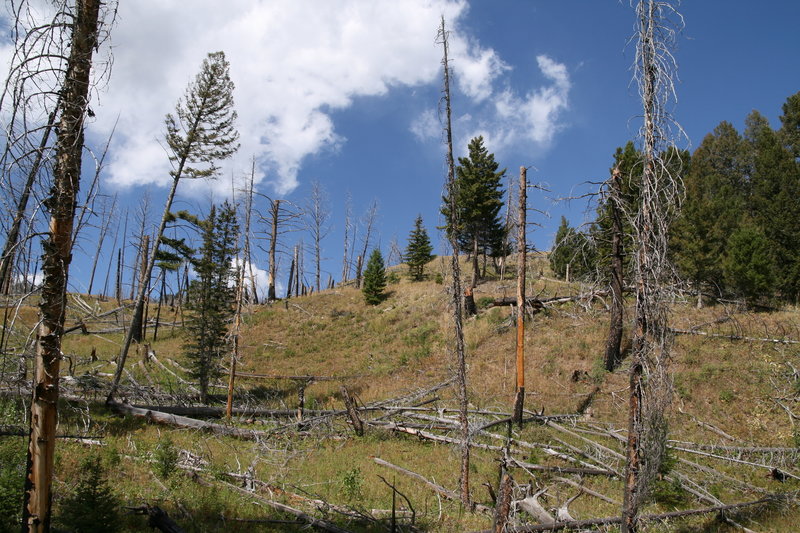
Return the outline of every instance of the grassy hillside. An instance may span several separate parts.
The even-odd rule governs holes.
[[[63,393],[84,399],[62,402],[60,434],[91,437],[92,441],[60,440],[57,455],[56,506],[60,514],[85,470],[85,457],[98,456],[114,493],[125,506],[159,505],[188,531],[300,531],[303,526],[254,497],[236,491],[248,476],[259,497],[286,503],[354,531],[385,531],[394,484],[414,508],[416,528],[432,532],[489,529],[492,518],[467,512],[411,478],[376,463],[376,457],[418,473],[453,491],[457,489],[459,456],[456,447],[391,430],[386,421],[445,437],[457,437],[452,386],[425,393],[451,378],[451,329],[446,282],[410,282],[401,277],[382,304],[368,307],[357,289],[343,288],[248,309],[242,334],[242,354],[237,385],[237,407],[296,411],[301,388],[306,412],[302,424],[296,418],[247,414],[235,417],[230,424],[259,432],[253,441],[154,424],[110,412],[101,403],[121,338],[114,315],[85,322],[88,333],[72,332],[64,342]],[[706,335],[677,335],[673,346],[674,398],[670,416],[670,466],[643,512],[658,513],[710,505],[685,489],[728,503],[758,500],[766,493],[798,490],[800,432],[796,432],[793,410],[800,395],[800,345],[759,339],[800,340],[797,309],[753,314],[720,304],[699,310],[678,298],[672,307],[672,327]],[[533,317],[526,330],[527,409],[546,415],[574,415],[513,429],[514,438],[531,445],[511,448],[513,458],[537,466],[577,466],[549,454],[551,449],[599,469],[624,470],[624,463],[613,454],[623,450],[627,411],[627,359],[615,373],[604,373],[601,362],[607,325],[604,301],[599,298],[551,306]],[[471,470],[472,495],[477,502],[492,506],[487,485],[497,487],[501,440],[477,431],[478,426],[502,418],[486,413],[508,413],[513,399],[515,336],[508,307],[487,308],[487,301],[514,293],[514,280],[494,280],[481,284],[474,295],[482,311],[465,325],[474,443]],[[158,341],[149,343],[155,357],[131,354],[123,393],[132,403],[189,404],[193,390],[182,348],[181,316],[168,308],[161,311],[175,327],[161,325]],[[613,500],[622,500],[620,478],[513,468],[516,483],[546,490],[541,503],[550,510],[578,493],[577,484]],[[755,531],[792,531],[799,515],[792,505],[756,506],[732,518]],[[430,411],[361,411],[362,418],[376,421],[357,437],[344,416],[320,416],[320,411],[343,409],[342,385],[365,407],[392,399],[382,407],[422,405]],[[23,402],[13,393],[17,364],[6,356],[0,425],[22,427]],[[647,524],[646,531],[738,531],[710,515]],[[577,519],[618,515],[620,507],[586,492],[568,507]],[[534,275],[527,293],[541,297],[581,294],[588,288]],[[97,315],[116,306],[84,297],[73,300],[71,323],[90,314]],[[0,452],[12,462],[25,442],[21,437],[0,436]],[[16,330],[35,323],[35,308],[22,307]],[[126,514],[122,524],[130,531],[144,530],[145,518]],[[398,494],[398,505],[405,508],[401,523],[408,524],[409,504]],[[771,467],[789,475],[781,482],[770,477]],[[337,507],[321,510],[309,500],[322,500]],[[548,274],[540,257],[531,271]],[[427,267],[432,274],[444,268],[439,259]],[[490,433],[505,434],[505,424],[489,429]],[[215,393],[225,392],[224,379]],[[770,451],[744,450],[769,446]]]

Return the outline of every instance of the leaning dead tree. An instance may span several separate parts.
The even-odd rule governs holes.
[[[469,489],[470,435],[469,427],[465,345],[463,332],[462,293],[458,238],[455,231],[448,233],[452,254],[451,258],[452,278],[451,288],[456,357],[455,364],[456,383],[459,406],[459,419],[461,438],[460,497],[463,505],[468,508],[472,505]],[[447,149],[447,169],[446,193],[450,203],[449,208],[451,215],[451,227],[458,227],[457,186],[453,153],[450,87],[450,74],[448,52],[448,40],[449,34],[446,30],[444,16],[436,38],[443,46],[443,63],[445,122],[445,133]]]
[[[80,180],[84,135],[84,122],[88,109],[92,56],[99,43],[100,0],[76,0],[73,6],[61,5],[58,16],[45,31],[59,36],[69,43],[68,57],[65,49],[47,60],[61,82],[53,89],[59,92],[55,154],[51,191],[44,205],[50,216],[49,231],[44,240],[42,264],[43,276],[40,306],[40,319],[36,337],[36,352],[30,420],[30,430],[22,521],[30,532],[50,531],[52,487],[59,387],[59,371],[66,307],[66,294],[72,247],[73,226]],[[28,37],[41,29],[34,28]]]
[[[677,150],[669,150],[673,139],[668,104],[675,96],[673,80],[677,66],[672,53],[677,32],[682,25],[682,18],[669,1],[641,0],[636,3],[637,14],[635,75],[643,107],[643,125],[641,130],[643,166],[640,188],[641,200],[632,220],[634,236],[634,280],[636,294],[635,327],[630,375],[629,413],[622,529],[623,533],[637,531],[638,508],[646,496],[649,484],[658,474],[666,447],[666,412],[671,398],[671,383],[668,370],[671,336],[668,326],[668,228],[679,203],[680,179],[669,171],[676,167],[667,160],[671,153],[677,156]]]
[[[180,101],[176,107],[176,115],[168,114],[166,118],[166,142],[174,169],[170,172],[172,184],[158,229],[142,276],[145,282],[140,283],[131,323],[122,346],[112,384],[107,399],[111,403],[118,388],[128,353],[136,331],[141,331],[145,304],[148,299],[147,289],[167,223],[171,217],[170,211],[176,192],[178,184],[182,178],[214,178],[218,170],[215,162],[230,157],[238,148],[238,133],[234,125],[237,115],[234,109],[232,92],[234,87],[229,75],[229,65],[222,51],[209,53],[203,64],[200,72],[186,90],[184,101]]]

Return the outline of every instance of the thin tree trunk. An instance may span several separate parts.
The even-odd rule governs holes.
[[[72,36],[72,45],[62,88],[61,114],[57,136],[54,180],[47,206],[51,213],[49,236],[43,244],[43,280],[40,307],[40,323],[37,331],[35,369],[30,419],[30,430],[23,510],[23,522],[29,532],[49,532],[51,516],[51,494],[59,386],[59,369],[61,357],[61,342],[66,310],[66,293],[72,245],[72,234],[80,177],[83,142],[83,125],[88,99],[92,54],[97,45],[98,21],[100,4],[99,0],[76,0]]]
[[[97,266],[103,243],[108,232],[111,223],[111,219],[115,210],[117,197],[115,196],[110,210],[108,213],[108,217],[102,225],[98,241],[98,245],[94,256],[91,270],[89,284],[86,292],[91,296]],[[102,218],[105,218],[105,212]]]
[[[8,295],[11,284],[11,267],[13,263],[14,251],[18,244],[21,226],[36,176],[40,168],[51,132],[55,122],[57,111],[61,102],[60,96],[53,110],[48,117],[48,122],[45,127],[39,147],[32,166],[29,172],[17,205],[17,210],[7,237],[0,260],[0,287],[2,294]]]
[[[618,168],[613,171],[610,187],[609,203],[612,225],[612,233],[610,283],[611,295],[610,318],[610,324],[605,353],[605,367],[607,371],[613,372],[621,360],[620,350],[623,333],[623,237],[622,215],[620,211],[621,191],[621,176]]]
[[[525,357],[524,334],[526,299],[526,261],[527,251],[526,234],[527,190],[526,167],[520,167],[520,174],[518,216],[518,233],[517,237],[518,245],[517,276],[517,331],[516,354],[516,394],[513,414],[515,423],[522,425],[525,390]]]
[[[272,203],[271,210],[271,226],[270,239],[268,277],[268,301],[273,301],[277,299],[275,289],[276,269],[276,247],[278,231],[278,219],[280,211],[280,204],[281,200],[277,199]]]
[[[156,318],[153,333],[153,342],[155,343],[157,340],[160,318],[162,304],[163,304],[165,297],[166,270],[162,268],[161,273],[161,287],[158,302]]]
[[[463,330],[461,276],[458,252],[458,242],[455,232],[451,232],[450,238],[452,250],[452,297],[454,329],[456,344],[456,377],[461,439],[460,498],[465,508],[471,508],[471,497],[469,489],[469,468],[470,460],[467,381]],[[451,214],[456,220],[458,211],[455,203],[457,196],[452,138],[449,62],[448,53],[448,34],[445,28],[445,21],[443,16],[439,33],[443,48],[443,57],[447,152],[447,164],[448,168],[447,189]],[[454,220],[455,227],[458,221]]]
[[[144,287],[146,292],[149,292],[150,280],[150,272],[148,272],[148,260],[150,248],[150,236],[144,233],[140,242],[140,248],[141,262],[139,280],[140,285]],[[144,337],[145,333],[146,318],[144,315],[140,324],[138,330],[133,332],[133,342],[140,343]],[[147,305],[145,305],[144,312],[145,316],[147,313]]]

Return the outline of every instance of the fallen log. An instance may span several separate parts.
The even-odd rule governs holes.
[[[377,457],[373,457],[374,462],[378,464],[392,469],[420,481],[433,490],[447,499],[454,501],[460,501],[460,496],[454,492],[429,480],[420,474],[396,465]],[[494,510],[490,507],[473,502],[473,510],[490,515],[494,515]]]
[[[542,524],[511,527],[506,530],[512,533],[526,533],[565,530],[587,527],[617,524],[621,523],[623,518],[619,516],[571,521],[559,521],[552,524]],[[670,519],[696,515],[734,510],[773,503],[776,499],[775,497],[767,497],[755,501],[726,505],[714,506],[697,509],[670,512],[666,513],[641,515],[637,518],[640,522]],[[482,530],[474,533],[491,533],[491,530]]]
[[[106,403],[110,409],[120,414],[132,416],[161,424],[192,429],[207,431],[220,435],[230,436],[247,440],[255,440],[261,437],[269,434],[264,432],[249,430],[207,422],[200,420],[153,410],[143,409],[138,408],[125,403],[111,401]]]
[[[315,517],[285,504],[265,498],[248,490],[226,482],[217,480],[213,483],[208,482],[195,473],[191,478],[195,481],[206,486],[211,486],[218,485],[229,489],[252,498],[276,510],[290,514],[296,517],[312,527],[333,533],[352,533],[348,530],[344,529],[329,521]]]

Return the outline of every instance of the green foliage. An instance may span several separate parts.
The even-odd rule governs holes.
[[[235,274],[231,264],[237,252],[238,226],[234,207],[225,201],[217,212],[216,205],[212,207],[207,219],[197,222],[202,235],[202,246],[197,257],[191,260],[197,277],[189,285],[187,307],[192,313],[187,325],[189,336],[185,349],[192,366],[192,375],[199,381],[202,401],[207,402],[209,384],[219,375],[221,359],[226,349],[227,324],[233,314],[234,286]]]
[[[504,254],[503,245],[506,229],[499,215],[503,202],[504,193],[501,182],[506,170],[498,170],[499,165],[483,144],[483,138],[479,136],[471,140],[468,147],[469,157],[460,159],[456,171],[455,196],[456,214],[451,213],[450,198],[445,196],[442,211],[446,221],[446,229],[449,235],[455,234],[461,250],[472,254],[474,274],[477,279],[477,253],[498,257]]]
[[[614,156],[614,163],[609,172],[619,172],[619,183],[620,189],[616,203],[618,211],[622,213],[623,239],[621,244],[623,251],[624,269],[628,270],[630,252],[633,248],[633,232],[630,222],[629,215],[636,212],[639,198],[639,186],[642,170],[642,155],[629,140],[624,147],[617,147]],[[612,251],[613,224],[612,217],[612,199],[608,189],[605,196],[598,206],[596,220],[591,229],[591,236],[596,252],[596,266],[602,278],[607,278],[610,267]]]
[[[222,51],[208,54],[202,65],[201,71],[187,89],[184,98],[176,107],[176,115],[166,115],[166,142],[171,151],[170,159],[176,164],[176,169],[172,172],[174,177],[206,178],[214,176],[217,170],[214,161],[230,157],[238,148],[237,142],[239,135],[234,126],[237,117],[232,96],[234,86],[229,75],[229,65]]]
[[[153,459],[155,460],[154,467],[157,474],[163,479],[168,479],[177,468],[179,456],[179,451],[169,436],[164,436],[159,440],[153,453]]]
[[[560,225],[557,231],[553,248],[549,256],[550,265],[551,269],[558,278],[565,279],[569,267],[570,279],[580,279],[593,271],[594,263],[594,251],[591,240],[584,234],[570,227],[566,218],[562,216]]]
[[[770,244],[759,228],[752,225],[745,225],[734,232],[729,238],[723,266],[726,281],[739,295],[752,302],[756,301],[769,293],[775,281],[771,256],[771,249]]]
[[[25,472],[25,450],[24,446],[25,440],[15,437],[0,437],[0,532],[19,531],[23,496],[23,488]],[[13,402],[7,400],[0,400],[0,408]]]
[[[379,304],[385,297],[384,292],[387,283],[383,258],[379,249],[374,249],[368,262],[364,273],[362,290],[365,300],[368,304],[375,305]]]
[[[423,225],[422,215],[418,215],[415,221],[414,228],[410,234],[405,254],[404,259],[408,266],[411,279],[415,281],[421,281],[424,277],[424,266],[433,259],[432,253],[433,249],[426,230]]]
[[[340,482],[344,496],[346,497],[348,501],[354,501],[362,499],[363,477],[361,471],[357,466],[353,468],[342,472]]]
[[[66,498],[61,503],[60,507],[61,511],[59,519],[62,524],[76,533],[113,532],[119,530],[119,512],[120,502],[108,482],[107,473],[98,455],[91,455],[83,461],[77,483]]]

